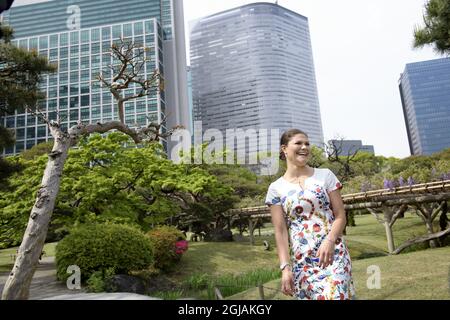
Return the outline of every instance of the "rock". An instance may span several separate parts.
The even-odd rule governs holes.
[[[246,242],[249,240],[245,240],[247,239],[242,235],[238,234],[234,234],[233,237],[233,241],[240,242]]]
[[[142,279],[128,275],[124,275],[118,274],[120,275],[114,275],[111,279],[106,282],[106,292],[128,292],[140,294],[145,294],[146,290],[144,281]]]
[[[231,231],[229,230],[213,230],[211,231],[205,235],[204,241],[215,242],[229,242],[233,241],[233,236]]]

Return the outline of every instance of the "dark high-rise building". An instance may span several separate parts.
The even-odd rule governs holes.
[[[217,129],[225,134],[225,130],[239,128],[244,130],[279,129],[280,134],[287,129],[298,128],[308,133],[311,142],[316,145],[323,145],[323,134],[308,21],[306,17],[275,4],[267,3],[254,3],[229,10],[199,19],[191,26],[190,41],[190,55],[192,79],[192,90],[194,109],[194,120],[202,122],[202,130]],[[249,143],[249,150],[256,151],[256,144]],[[239,148],[245,147],[237,141]]]
[[[444,58],[407,64],[405,69],[400,78],[399,82],[399,86],[407,132],[411,155],[428,155],[450,147],[450,132],[449,128],[450,120],[450,58]]]

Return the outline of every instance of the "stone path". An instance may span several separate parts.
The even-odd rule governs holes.
[[[30,288],[30,293],[29,300],[160,300],[148,296],[131,293],[100,293],[96,294],[92,293],[86,293],[84,289],[78,290],[70,290],[64,283],[57,281],[56,274],[56,267],[54,257],[44,257],[41,261],[34,275]],[[0,273],[0,297],[4,286],[8,277],[8,273]]]

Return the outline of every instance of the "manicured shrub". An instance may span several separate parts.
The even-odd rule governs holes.
[[[68,266],[73,265],[77,265],[81,271],[81,278],[83,282],[91,277],[94,272],[99,272],[104,273],[113,269],[116,274],[125,274],[131,271],[144,269],[151,265],[153,261],[153,257],[151,245],[149,241],[141,231],[130,226],[107,223],[103,224],[83,225],[73,230],[70,234],[60,241],[56,247],[56,253],[55,257],[57,266],[57,275],[60,280],[65,280],[71,275],[66,272]]]
[[[154,258],[154,267],[163,270],[169,270],[180,260],[182,255],[188,250],[188,244],[183,233],[173,226],[159,226],[149,231],[146,235],[149,239],[152,247]]]

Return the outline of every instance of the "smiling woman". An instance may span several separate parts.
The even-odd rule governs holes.
[[[348,250],[342,235],[346,223],[344,207],[339,191],[343,187],[331,170],[323,168],[312,168],[307,165],[310,154],[310,143],[307,134],[297,129],[292,129],[285,132],[281,138],[280,158],[287,161],[287,169],[284,175],[270,185],[268,191],[265,203],[270,207],[282,274],[282,291],[287,295],[295,295],[298,299],[307,300],[341,300],[354,298],[354,289],[351,272],[351,262]]]

